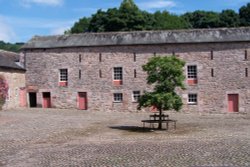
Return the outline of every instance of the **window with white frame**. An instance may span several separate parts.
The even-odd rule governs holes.
[[[133,91],[132,100],[134,102],[138,102],[138,101],[140,97],[140,91]]]
[[[60,81],[61,82],[67,82],[68,80],[68,70],[66,69],[60,69],[60,79],[59,77]]]
[[[121,93],[114,93],[114,102],[122,102],[123,100],[123,94]]]
[[[123,78],[123,71],[122,67],[114,67],[114,80],[122,80]]]
[[[197,79],[197,66],[195,65],[188,65],[187,68],[187,73],[188,79]]]
[[[188,104],[191,104],[196,105],[197,103],[197,94],[193,93],[189,94],[188,95]]]

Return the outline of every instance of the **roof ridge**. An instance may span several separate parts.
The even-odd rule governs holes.
[[[107,46],[130,45],[158,44],[177,43],[194,43],[217,42],[229,42],[250,41],[250,27],[241,27],[237,28],[221,28],[199,29],[193,29],[171,30],[145,31],[139,31],[117,32],[112,32],[90,33],[72,34],[52,36],[35,36],[22,47],[22,49],[43,48],[52,48],[73,47],[96,46]]]

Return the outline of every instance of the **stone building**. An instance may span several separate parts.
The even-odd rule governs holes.
[[[19,55],[15,53],[6,51],[0,50],[0,102],[1,100],[0,108],[7,109],[16,108],[22,106],[24,107],[26,105],[26,101],[25,96],[26,96],[25,89],[25,70],[21,65],[19,62]]]
[[[106,33],[88,33],[73,35],[51,36],[42,37],[36,36],[29,41],[23,48],[22,52],[25,59],[26,75],[26,85],[29,98],[29,106],[34,107],[76,108],[93,111],[136,111],[137,99],[145,90],[149,91],[150,87],[146,83],[146,75],[142,70],[141,66],[147,62],[150,57],[157,55],[166,56],[172,54],[184,60],[186,64],[184,71],[186,75],[186,90],[180,92],[183,98],[184,105],[182,110],[189,112],[249,112],[250,104],[250,78],[249,74],[250,60],[250,28],[235,28],[227,29],[222,28],[220,29],[208,29],[165,31],[120,32]]]

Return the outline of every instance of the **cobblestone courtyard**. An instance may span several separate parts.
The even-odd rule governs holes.
[[[18,167],[57,166],[116,167],[121,166],[130,167],[143,166],[147,167],[168,166],[179,167],[183,166],[192,167],[206,167],[210,166],[223,167],[238,167],[250,166],[250,114],[199,114],[169,113],[171,118],[178,120],[176,131],[171,126],[169,131],[151,131],[142,129],[140,120],[148,118],[149,113],[107,113],[84,111],[56,110],[51,110],[33,109],[35,110],[11,111],[4,111],[0,112],[0,166]]]

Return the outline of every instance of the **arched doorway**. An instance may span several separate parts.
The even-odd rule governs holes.
[[[9,88],[7,82],[2,75],[1,77],[0,75],[0,109],[2,109],[2,107],[4,104],[8,96],[8,90]]]

